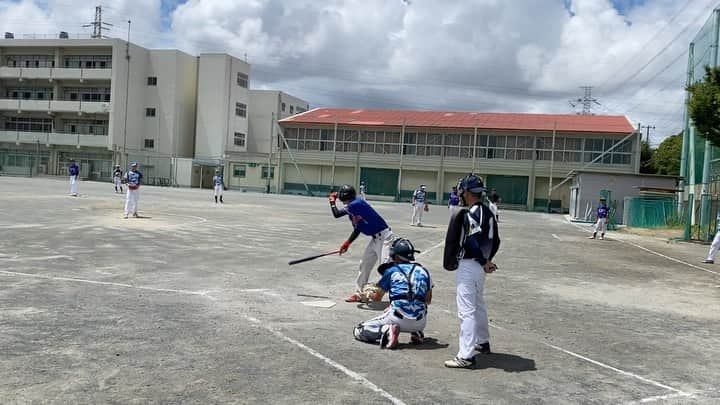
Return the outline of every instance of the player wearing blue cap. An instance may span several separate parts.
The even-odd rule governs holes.
[[[79,166],[75,162],[73,158],[69,160],[70,163],[68,167],[68,172],[70,179],[70,195],[76,197],[78,196],[79,174]]]
[[[343,242],[339,250],[340,254],[346,253],[349,247],[361,233],[371,237],[362,257],[359,267],[359,272],[356,282],[356,292],[347,298],[345,302],[360,302],[364,299],[361,294],[363,288],[368,281],[371,272],[378,259],[382,263],[386,263],[393,238],[393,234],[385,221],[365,200],[358,198],[355,189],[347,184],[340,187],[339,192],[331,192],[329,198],[330,206],[334,217],[338,218],[347,215],[353,227],[353,231],[347,240]],[[338,199],[345,205],[341,210],[335,206]]]
[[[412,199],[412,216],[410,226],[422,226],[422,216],[424,211],[428,211],[428,205],[426,200],[427,196],[426,187],[423,183],[419,188],[414,191]]]
[[[124,218],[127,219],[130,212],[134,217],[138,217],[137,209],[139,196],[139,188],[141,184],[143,176],[141,172],[137,169],[138,165],[135,161],[130,165],[130,169],[125,173],[125,181],[127,185],[127,190],[125,207],[124,212]]]
[[[223,199],[223,195],[224,185],[223,177],[220,170],[216,168],[215,173],[213,178],[215,203],[218,204],[218,196],[220,203],[224,203]]]

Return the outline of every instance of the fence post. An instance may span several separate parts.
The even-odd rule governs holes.
[[[685,231],[683,237],[684,240],[690,240],[691,238],[692,217],[692,213],[694,208],[694,193],[689,193],[686,207],[685,218]]]

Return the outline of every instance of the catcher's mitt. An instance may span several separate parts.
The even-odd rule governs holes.
[[[139,185],[133,183],[129,183],[128,182],[127,187],[132,190],[136,190],[139,186]]]
[[[363,300],[368,302],[373,301],[373,297],[374,297],[379,293],[383,291],[377,284],[373,283],[369,283],[364,286],[363,287],[361,294],[361,296]]]
[[[429,212],[429,206],[427,205],[424,206],[424,211],[427,212]]]

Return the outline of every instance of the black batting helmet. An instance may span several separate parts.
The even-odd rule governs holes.
[[[414,253],[419,253],[420,251],[416,250],[410,241],[406,239],[401,238],[394,241],[389,251],[389,256],[392,257],[396,256],[405,261],[415,261]]]
[[[357,194],[356,193],[356,189],[355,191],[354,187],[348,184],[343,184],[340,188],[338,192],[338,199],[342,201],[342,202],[351,201],[355,199]]]
[[[460,193],[467,191],[474,194],[478,194],[487,191],[482,180],[480,177],[473,174],[469,174],[469,175],[460,180],[457,187]]]

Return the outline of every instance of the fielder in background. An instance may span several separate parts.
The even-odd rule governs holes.
[[[500,196],[497,193],[495,188],[493,188],[490,193],[488,197],[488,206],[495,216],[497,221],[498,219],[499,221],[498,205],[501,200]]]
[[[113,172],[113,180],[115,188],[115,193],[123,193],[122,183],[123,173],[123,172],[120,165],[116,165]]]
[[[600,235],[599,239],[603,241],[606,230],[608,217],[609,213],[609,209],[606,203],[606,198],[600,198],[600,204],[596,211],[597,219],[594,230],[593,234],[588,239],[595,239],[599,231]]]
[[[354,328],[354,336],[357,340],[374,343],[379,339],[381,348],[396,349],[400,332],[411,333],[410,341],[414,344],[422,344],[424,337],[424,331],[427,320],[427,307],[430,303],[432,298],[432,283],[429,271],[420,264],[415,262],[414,254],[419,253],[408,239],[396,239],[389,251],[391,262],[381,264],[378,268],[381,278],[377,284],[377,288],[367,292],[367,299],[371,301],[381,301],[385,293],[389,293],[390,304],[382,315],[361,323]]]
[[[423,211],[428,211],[428,207],[426,199],[427,195],[426,189],[425,185],[420,185],[420,187],[414,191],[412,199],[412,216],[410,226],[422,226],[422,219]]]
[[[360,196],[361,199],[366,200],[367,187],[365,182],[361,180],[359,188]]]
[[[138,163],[133,162],[125,176],[125,181],[127,185],[127,190],[125,207],[124,212],[124,217],[126,220],[131,212],[134,217],[138,218],[137,208],[138,210],[139,190],[143,176],[141,172],[138,169]]]
[[[451,192],[449,196],[448,204],[448,208],[450,212],[450,216],[454,215],[454,213],[460,209],[459,205],[460,201],[458,193],[457,188],[456,186],[453,186]]]
[[[68,172],[70,179],[70,191],[69,195],[76,197],[78,196],[79,176],[79,166],[75,162],[73,158],[69,160],[70,163],[68,167]]]
[[[219,169],[215,169],[215,174],[213,178],[214,190],[214,195],[215,203],[217,204],[219,199],[220,203],[224,203],[223,199],[223,195],[224,185],[223,177]]]
[[[345,302],[361,302],[364,298],[361,293],[375,264],[378,260],[382,263],[387,262],[390,248],[393,238],[393,233],[383,218],[364,200],[357,197],[355,189],[347,184],[340,187],[339,192],[330,192],[329,201],[333,217],[338,218],[347,215],[354,229],[347,240],[342,243],[339,250],[339,254],[344,254],[361,233],[371,238],[363,254],[359,267],[359,271],[356,281],[356,292],[347,298]],[[338,209],[336,205],[337,198],[344,204],[344,208]]]
[[[484,298],[484,289],[485,275],[493,272],[498,268],[492,261],[499,248],[500,242],[497,223],[494,215],[483,202],[485,188],[481,178],[471,174],[461,180],[458,186],[462,206],[468,207],[460,210],[451,218],[446,237],[443,262],[445,270],[456,271],[456,300],[460,322],[459,349],[457,355],[443,364],[450,368],[474,368],[476,353],[490,354],[488,315]]]

